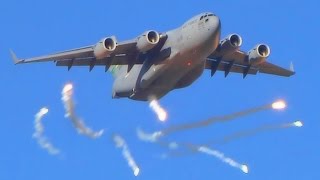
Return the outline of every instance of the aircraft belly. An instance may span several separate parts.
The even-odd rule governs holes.
[[[146,88],[162,74],[166,67],[166,64],[160,64],[156,65],[152,65],[146,73],[144,74],[143,75],[141,79],[139,88],[144,89]]]
[[[191,70],[176,83],[175,88],[175,89],[184,88],[188,86],[189,86],[201,76],[204,71],[205,67],[205,65],[206,64],[202,63],[201,64],[197,66]]]
[[[143,74],[140,81],[140,85],[139,88],[143,89],[148,87],[152,83],[160,76],[161,76],[164,74],[163,72],[177,64],[180,58],[180,53],[177,51],[173,51],[169,58],[168,58],[165,60],[160,64],[151,64],[150,66],[146,64],[144,64],[144,67],[146,67],[146,70]]]
[[[138,75],[140,72],[142,68],[142,65],[134,65],[128,74],[127,71],[128,66],[126,65],[125,64],[122,68],[122,70],[121,75],[116,78],[113,85],[113,95],[116,97],[128,97],[132,95],[134,90],[135,89],[137,85]]]
[[[147,100],[151,97],[155,97],[159,99],[174,89],[179,88],[185,87],[192,84],[202,73],[204,69],[204,61],[199,61],[200,63],[196,64],[193,66],[188,66],[185,62],[183,66],[181,63],[175,64],[170,64],[170,67],[165,68],[161,73],[157,75],[157,77],[153,79],[149,86],[142,89],[133,97],[131,98],[137,98],[139,100]],[[178,62],[180,61],[175,61]]]

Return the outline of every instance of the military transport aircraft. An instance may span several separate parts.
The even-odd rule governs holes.
[[[232,34],[220,41],[221,23],[219,17],[212,13],[203,13],[192,18],[176,29],[163,33],[159,33],[153,30],[147,31],[133,40],[118,42],[114,36],[104,38],[95,45],[88,46],[44,56],[27,59],[18,59],[16,55],[11,51],[12,58],[16,64],[53,61],[58,66],[65,66],[69,70],[74,66],[87,66],[90,71],[96,66],[104,66],[106,71],[110,71],[114,76],[113,92],[112,97],[117,98],[127,97],[134,100],[147,101],[152,97],[159,99],[172,90],[186,87],[192,84],[206,69],[210,70],[212,76],[218,71],[224,71],[226,78],[230,72],[243,74],[244,79],[249,74],[256,75],[258,72],[288,77],[295,74],[292,67],[289,71],[266,61],[270,53],[270,47],[264,44],[259,44],[247,53],[239,49],[242,44],[242,38],[236,34]]]

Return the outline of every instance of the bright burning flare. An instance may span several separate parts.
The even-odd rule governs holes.
[[[272,104],[272,108],[276,110],[281,110],[286,108],[286,102],[282,100],[278,100],[280,101],[277,101]]]
[[[298,127],[303,127],[303,123],[301,121],[297,121],[293,123],[293,126]]]
[[[249,173],[249,169],[247,165],[242,165],[241,168],[242,171],[247,174]]]
[[[167,115],[168,117],[166,110],[160,106],[159,102],[156,100],[152,100],[149,105],[152,110],[157,114],[159,120],[163,122],[167,120]]]
[[[73,87],[74,86],[70,83],[69,83],[65,85],[63,89],[63,92],[64,94],[69,92],[72,91]]]
[[[49,109],[45,107],[41,109],[40,112],[40,113],[42,116],[47,114],[49,111]]]
[[[138,176],[140,172],[140,169],[139,168],[135,168],[134,173],[135,176]]]

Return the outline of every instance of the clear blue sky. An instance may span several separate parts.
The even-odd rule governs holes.
[[[93,179],[97,180],[114,179],[139,179],[143,180],[170,179],[254,179],[270,179],[275,180],[292,179],[319,179],[318,164],[320,160],[319,131],[320,126],[318,106],[320,89],[319,82],[319,71],[320,63],[318,55],[320,24],[319,1],[288,1],[270,0],[266,1],[244,0],[217,1],[207,0],[173,1],[127,1],[121,0],[104,1],[100,0],[92,1],[61,0],[49,1],[36,0],[32,1],[11,0],[0,2],[0,21],[1,25],[0,42],[0,110],[1,114],[0,139],[0,180],[22,180]],[[256,44],[261,42],[269,44],[272,49],[271,62],[287,67],[293,60],[297,74],[291,78],[283,78],[265,75],[251,76],[244,80],[241,75],[232,74],[226,79],[220,71],[211,79],[208,71],[190,87],[172,92],[160,101],[168,109],[170,118],[166,124],[157,122],[155,114],[148,109],[148,104],[125,99],[111,100],[112,75],[104,73],[104,68],[96,68],[90,74],[86,68],[74,68],[69,72],[64,68],[57,68],[51,63],[14,66],[9,55],[9,48],[14,49],[19,57],[30,57],[91,44],[106,36],[115,35],[120,40],[132,39],[146,30],[153,29],[163,32],[179,26],[193,16],[204,11],[212,11],[222,19],[222,36],[236,32],[243,36],[244,44],[242,49],[249,50]],[[204,142],[213,138],[236,131],[269,123],[292,121],[300,119],[306,123],[304,129],[291,129],[267,133],[239,140],[217,148],[231,157],[250,166],[251,172],[247,175],[222,163],[214,158],[200,154],[164,160],[158,157],[167,150],[156,145],[140,142],[135,135],[135,130],[138,125],[148,131],[153,131],[175,124],[199,120],[271,102],[279,97],[288,100],[289,106],[285,112],[263,112],[249,117],[203,129],[177,134],[168,139],[192,142]],[[68,120],[64,118],[64,112],[60,97],[60,92],[64,84],[70,81],[74,83],[77,103],[77,111],[91,127],[96,129],[105,128],[107,133],[100,139],[93,141],[77,134]],[[59,157],[51,156],[41,149],[32,137],[34,114],[43,106],[49,106],[50,112],[44,121],[47,135],[53,143],[63,151],[63,155]],[[115,132],[124,136],[137,162],[141,167],[141,176],[135,178],[123,158],[119,149],[115,148],[110,136]]]

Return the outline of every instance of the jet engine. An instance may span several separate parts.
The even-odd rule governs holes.
[[[250,64],[254,65],[258,65],[266,61],[266,58],[268,58],[270,54],[270,49],[268,45],[260,44],[258,45],[250,51],[249,52],[249,60]]]
[[[240,36],[236,34],[231,34],[221,41],[219,47],[218,45],[217,53],[223,55],[231,53],[239,49],[242,44],[242,40],[241,36]]]
[[[97,59],[102,59],[107,57],[108,56],[115,50],[117,46],[117,42],[115,37],[113,35],[112,37],[108,37],[103,39],[97,43],[97,44],[94,48],[94,55],[96,58]]]
[[[142,52],[146,52],[150,50],[156,46],[159,43],[160,37],[159,33],[155,31],[148,31],[142,34],[142,35],[138,37],[137,44],[137,49]]]

